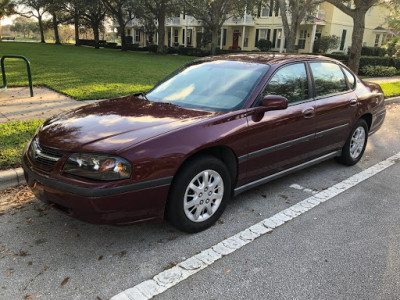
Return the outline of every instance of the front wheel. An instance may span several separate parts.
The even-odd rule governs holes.
[[[231,180],[229,172],[227,168],[223,162],[216,158],[211,156],[200,156],[187,164],[177,175],[172,185],[166,209],[166,214],[168,219],[174,226],[183,231],[191,233],[202,231],[214,224],[222,214],[224,210],[231,193]]]
[[[361,158],[365,150],[368,138],[368,125],[364,119],[359,119],[354,126],[342,150],[341,156],[337,159],[340,163],[351,166],[357,163]]]

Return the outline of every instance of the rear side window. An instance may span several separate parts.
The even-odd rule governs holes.
[[[309,99],[308,81],[305,67],[304,63],[299,63],[280,68],[273,76],[266,87],[264,91],[264,96],[271,95],[279,95],[287,98],[289,103],[293,103]]]
[[[344,67],[343,70],[348,80],[350,88],[353,89],[355,84],[355,78],[353,74],[346,69]]]
[[[339,66],[333,63],[327,62],[316,62],[314,63],[310,63],[315,85],[316,97],[325,97],[340,93],[348,90],[348,88],[345,79],[344,74]]]

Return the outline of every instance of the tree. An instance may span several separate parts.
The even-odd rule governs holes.
[[[134,19],[134,13],[137,3],[135,0],[102,0],[103,3],[113,19],[119,24],[118,31],[121,38],[121,45],[122,51],[127,51],[126,35],[126,31],[125,33],[126,26],[130,21]]]
[[[43,17],[47,10],[47,4],[46,0],[18,0],[16,3],[22,7],[24,11],[17,11],[16,13],[22,16],[29,18],[33,17],[37,19],[39,24],[39,28],[41,37],[41,43],[45,43],[44,32],[44,28]]]
[[[324,2],[317,0],[278,0],[279,6],[281,13],[283,25],[285,39],[286,39],[286,53],[292,53],[296,52],[295,45],[297,32],[301,22],[309,15],[315,10],[317,4]]]
[[[23,17],[18,17],[14,19],[13,24],[10,28],[10,31],[21,33],[24,35],[24,39],[27,35],[29,37],[31,32],[33,32],[37,31],[37,24],[36,22],[32,22],[30,19]]]
[[[353,21],[352,44],[351,45],[348,65],[354,72],[358,73],[360,60],[361,56],[362,45],[365,27],[365,16],[368,10],[373,6],[379,3],[379,0],[354,0],[354,4],[350,7],[347,5],[348,1],[338,0],[326,0],[332,4],[351,17]]]
[[[332,49],[336,49],[339,45],[340,39],[339,37],[335,35],[330,35],[332,36],[323,36],[316,41],[315,42],[315,47],[316,49],[321,51],[324,53]]]
[[[64,9],[70,16],[73,21],[75,34],[75,45],[79,47],[80,43],[79,40],[80,40],[79,33],[79,28],[81,24],[81,17],[86,5],[85,6],[86,1],[82,0],[69,0],[64,3]]]
[[[63,2],[64,1],[54,0],[46,0],[47,9],[48,13],[50,13],[52,17],[52,24],[54,33],[55,43],[56,44],[61,44],[60,38],[59,35],[58,25],[62,23],[63,21],[61,16],[63,7],[64,7]]]
[[[224,23],[231,17],[235,16],[239,17],[243,15],[248,6],[250,12],[255,5],[256,1],[248,0],[184,0],[185,10],[187,14],[192,16],[203,23],[206,31],[210,31],[212,35],[211,42],[211,54],[216,55],[216,47],[218,43],[218,34]]]
[[[265,39],[261,39],[256,42],[256,47],[261,51],[265,52],[270,50],[272,46],[272,45],[271,41]]]
[[[175,15],[180,12],[179,1],[175,0],[140,0],[139,2],[141,7],[143,7],[143,14],[144,20],[149,15],[155,18],[158,22],[158,42],[157,53],[163,53],[165,50],[164,43],[165,45],[165,23],[167,15]]]
[[[103,2],[100,0],[88,0],[86,6],[86,10],[85,8],[82,12],[82,16],[85,21],[89,23],[93,31],[95,44],[95,48],[99,50],[99,32],[105,17],[106,13],[106,11]]]
[[[14,11],[14,4],[10,1],[12,0],[0,0],[0,19],[5,16],[7,15],[11,15]]]

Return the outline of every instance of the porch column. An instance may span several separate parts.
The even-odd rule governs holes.
[[[310,44],[309,53],[313,53],[313,49],[315,40],[316,30],[317,25],[315,23],[312,28],[311,39]]]
[[[279,53],[283,53],[284,46],[285,40],[284,29],[282,26],[281,37],[281,43],[279,51]]]
[[[245,49],[244,48],[245,34],[246,28],[247,27],[243,26],[243,32],[242,37],[241,50]]]
[[[132,29],[132,43],[135,44],[136,42],[136,36],[135,31],[136,33],[134,26]]]
[[[147,43],[146,38],[146,34],[143,30],[143,41],[144,45],[143,43],[144,47],[146,47]]]
[[[171,25],[170,34],[170,47],[172,47],[173,33],[173,28]]]
[[[314,23],[312,30],[310,45],[309,53],[312,53],[313,51],[314,44],[315,40],[316,30],[317,25],[315,24],[316,20],[315,19],[318,18],[319,10],[319,6],[320,8],[319,4],[317,7],[315,16]]]
[[[158,46],[159,38],[158,29],[159,23],[157,18],[156,22],[156,26],[157,30],[156,35],[156,43]]]
[[[222,51],[223,43],[223,36],[224,32],[223,27],[221,27],[221,31],[220,44],[220,48]]]
[[[188,29],[187,24],[187,17],[189,16],[185,15],[185,27],[184,42],[184,47],[187,47],[187,27]]]

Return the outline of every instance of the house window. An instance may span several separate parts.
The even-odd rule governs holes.
[[[140,42],[140,30],[136,30],[135,41],[136,42]]]
[[[270,8],[268,7],[262,7],[261,10],[261,17],[268,17],[270,14]]]
[[[375,43],[374,42],[374,47],[378,47],[379,43],[380,35],[378,34],[376,34]]]
[[[223,30],[223,40],[222,45],[225,46],[226,46],[226,40],[227,34],[227,30],[225,27]]]
[[[179,43],[179,36],[178,29],[175,29],[174,32],[174,43],[177,44]]]
[[[192,29],[187,29],[186,38],[187,38],[186,42],[187,41],[186,45],[189,46],[193,45],[192,44]],[[184,45],[185,43],[185,29],[182,29],[182,41]]]
[[[307,30],[301,30],[300,32],[300,36],[298,42],[298,49],[305,49],[305,45],[307,33]]]
[[[259,40],[263,39],[267,39],[267,29],[260,29],[259,32]]]
[[[127,35],[130,36],[131,36],[131,29],[127,29]]]

